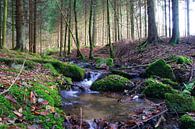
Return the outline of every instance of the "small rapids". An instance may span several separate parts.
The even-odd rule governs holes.
[[[130,115],[133,115],[134,111],[139,108],[149,108],[151,105],[143,100],[144,101],[136,101],[139,99],[137,98],[133,101],[126,103],[119,102],[119,100],[124,96],[114,96],[107,94],[102,94],[98,92],[90,90],[91,85],[97,80],[103,76],[104,72],[98,71],[92,71],[87,74],[85,79],[83,81],[73,83],[77,85],[85,90],[80,90],[79,88],[73,87],[71,90],[67,91],[61,91],[61,95],[63,96],[63,103],[66,114],[79,116],[81,112],[81,108],[82,110],[82,119],[88,123],[89,129],[96,129],[97,124],[93,121],[96,120],[101,119],[109,121],[114,123],[118,121],[124,121],[128,119]],[[113,127],[114,129],[114,124]]]

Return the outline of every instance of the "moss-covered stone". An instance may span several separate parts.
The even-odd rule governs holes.
[[[127,88],[128,88],[128,87],[131,82],[130,80],[121,76],[117,75],[111,75],[107,76],[104,78],[93,83],[92,88],[91,86],[91,90],[100,91],[106,91],[117,92],[122,91]]]
[[[165,62],[164,60],[160,59],[156,61],[149,65],[147,69],[146,70],[146,75],[149,77],[154,76],[158,76],[164,78],[168,78],[174,80],[175,78],[175,76],[172,69],[170,65]]]
[[[180,120],[181,124],[181,129],[195,129],[195,119],[192,117],[186,114],[182,116],[181,116]]]
[[[114,63],[112,58],[97,58],[96,61],[96,67],[98,68],[102,66],[102,65],[106,65],[110,67],[111,67],[115,64]]]
[[[165,98],[165,94],[168,93],[173,93],[175,92],[171,86],[164,84],[161,82],[157,80],[150,78],[151,79],[147,79],[145,82],[146,87],[143,92],[147,97],[154,98],[163,99]]]
[[[52,64],[48,63],[44,64],[44,67],[50,70],[50,71],[54,76],[58,76],[59,74],[59,72],[54,68]]]
[[[192,59],[188,58],[190,57],[182,56],[177,56],[177,59],[176,60],[178,64],[191,64],[192,63]]]
[[[180,93],[169,93],[165,94],[165,100],[168,107],[170,111],[176,112],[179,113],[183,113],[193,111],[195,110],[195,102],[193,97],[192,96]]]
[[[160,80],[162,81],[161,82],[167,85],[169,85],[175,89],[179,89],[179,84],[176,82],[171,80],[171,79],[164,78]]]

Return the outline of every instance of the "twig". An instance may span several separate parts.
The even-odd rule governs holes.
[[[81,106],[80,111],[80,129],[82,129],[82,119],[83,115],[82,112],[83,114],[82,108]]]
[[[9,87],[9,88],[0,93],[0,95],[2,95],[8,92],[16,82],[19,78],[19,77],[21,74],[24,68],[24,67],[26,60],[27,59],[25,59],[20,70],[20,71],[12,83]]]

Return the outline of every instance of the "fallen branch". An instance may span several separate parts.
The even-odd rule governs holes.
[[[27,59],[25,59],[20,70],[20,71],[12,83],[9,87],[9,88],[0,93],[0,95],[2,95],[8,92],[16,82],[19,78],[24,68],[24,67],[26,60]]]

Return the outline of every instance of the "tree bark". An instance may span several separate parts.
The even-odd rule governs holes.
[[[33,22],[33,27],[34,31],[33,36],[33,53],[36,53],[36,24],[37,10],[37,0],[34,0],[34,15],[33,19],[34,17]]]
[[[147,9],[148,13],[148,40],[147,38],[148,43],[157,43],[158,41],[158,34],[157,30],[155,17],[154,6],[154,0],[147,0],[148,10]]]
[[[69,26],[68,33],[68,50],[67,54],[70,55],[71,51],[71,25],[72,17],[71,19],[72,11],[72,2],[71,1],[73,0],[69,0],[69,17],[68,15],[69,22],[68,20],[69,24],[68,22]]]
[[[92,21],[93,7],[93,0],[91,0],[90,5],[90,10],[89,23],[89,42],[90,46],[89,59],[93,59],[94,58],[93,53],[93,47],[94,47],[92,39],[92,31],[91,33],[92,29]]]
[[[165,22],[164,20],[165,24],[164,22],[165,26],[164,27],[165,31],[165,35],[167,38],[167,0],[164,0],[164,7],[165,9],[164,16]]]
[[[2,1],[0,1],[0,50],[2,47],[2,9],[3,9],[2,5]]]
[[[110,57],[113,58],[114,58],[113,47],[111,42],[111,38],[110,27],[110,20],[109,7],[109,0],[107,0],[107,24],[108,34],[108,38],[110,53]]]
[[[130,1],[130,15],[131,29],[131,39],[134,40],[135,39],[134,32],[134,2],[132,1]]]
[[[24,36],[24,17],[23,13],[24,15],[23,6],[23,0],[16,0],[16,19],[15,17],[16,23],[16,45],[15,49],[18,50],[23,51],[25,46],[24,45],[25,40],[23,34]]]
[[[77,53],[77,57],[83,58],[83,56],[80,50],[80,44],[78,36],[78,25],[76,24],[78,24],[77,20],[77,16],[76,5],[76,1],[78,0],[74,0],[74,11],[75,25],[75,29],[76,41]]]
[[[170,41],[171,44],[178,44],[179,42],[179,35],[180,37],[179,30],[179,6],[178,8],[179,4],[178,0],[172,0],[172,14],[173,12],[172,19],[173,26],[172,31],[172,37]]]
[[[59,56],[62,56],[63,40],[63,15],[61,12],[60,15],[61,13],[60,18],[60,39],[59,37],[60,41],[60,51]],[[61,0],[61,9],[63,9],[63,0]]]
[[[190,36],[190,12],[188,11],[190,11],[189,7],[190,3],[190,0],[186,0],[186,4],[187,8],[186,12],[187,14],[187,36]]]
[[[7,24],[7,20],[8,6],[8,0],[4,0],[4,8],[3,21],[3,27],[2,40],[2,47],[1,45],[2,48],[5,47],[6,42],[6,38]]]
[[[12,49],[14,49],[15,45],[15,18],[14,20],[15,14],[15,1],[12,1]]]

